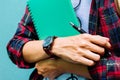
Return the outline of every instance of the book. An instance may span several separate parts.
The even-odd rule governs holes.
[[[55,36],[62,37],[71,36],[79,34],[81,34],[73,28],[70,24],[70,22],[74,23],[75,25],[79,26],[80,24],[77,18],[71,2],[71,0],[28,0],[27,3],[28,8],[34,24],[34,26],[38,35],[39,39],[44,39],[49,36]]]

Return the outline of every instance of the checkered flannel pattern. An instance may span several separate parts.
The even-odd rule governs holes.
[[[89,28],[90,34],[97,35],[97,34],[103,36],[110,38],[110,42],[111,42],[113,48],[112,49],[110,52],[112,55],[110,56],[100,58],[102,59],[98,62],[97,62],[95,66],[89,67],[88,68],[91,75],[94,80],[119,80],[120,78],[120,19],[117,13],[116,12],[116,8],[114,2],[114,0],[92,0],[92,3],[90,13]],[[24,15],[21,21],[18,26],[17,30],[14,36],[10,41],[7,46],[8,54],[10,58],[18,67],[23,68],[29,68],[34,67],[34,64],[30,64],[25,62],[22,55],[22,49],[23,45],[27,42],[35,39],[38,40],[38,37],[34,28],[34,26],[28,10],[28,8],[27,7]],[[32,75],[33,79],[31,80],[37,80],[38,76],[37,72],[36,72]]]

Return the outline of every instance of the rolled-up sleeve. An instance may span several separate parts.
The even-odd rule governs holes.
[[[22,54],[22,49],[25,43],[29,42],[27,41],[35,40],[36,39],[37,41],[38,37],[35,31],[32,20],[30,16],[30,14],[27,7],[26,8],[25,13],[23,17],[18,25],[18,27],[15,34],[14,35],[12,39],[8,42],[7,47],[7,51],[10,58],[12,62],[16,64],[18,67],[23,68],[29,68],[34,67],[34,63],[32,64],[28,64],[30,63],[25,62]]]

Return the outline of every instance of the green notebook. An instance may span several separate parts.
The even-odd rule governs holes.
[[[78,26],[79,26],[79,22],[77,18],[73,8],[72,5],[71,0],[28,0],[27,4],[35,27],[36,31],[38,35],[39,39],[43,39],[47,37],[48,36],[56,36],[61,37],[70,36],[78,34],[81,34],[73,28],[70,24],[70,22],[72,22]]]

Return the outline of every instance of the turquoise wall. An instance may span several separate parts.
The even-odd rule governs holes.
[[[20,21],[22,16],[23,16],[26,4],[26,1],[24,0],[0,0],[0,80],[28,80],[30,74],[32,70],[33,69],[20,69],[15,65],[11,62],[7,54],[6,47],[6,46],[8,42],[12,37],[15,32],[19,21]]]

